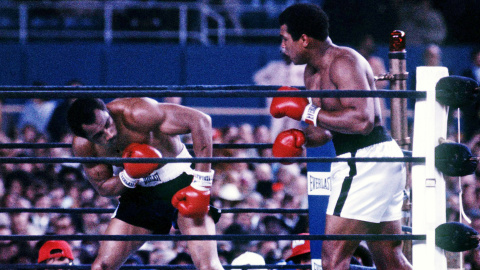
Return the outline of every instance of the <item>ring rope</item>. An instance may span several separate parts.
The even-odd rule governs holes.
[[[26,86],[12,85],[0,85],[0,91],[10,90],[21,91],[49,90],[53,90],[57,91],[66,90],[70,91],[75,90],[90,90],[113,91],[140,90],[176,90],[180,91],[195,90],[277,90],[284,85],[266,85],[244,84],[233,84],[231,85],[80,85],[76,86],[60,85],[50,85],[34,86],[30,85]],[[299,89],[305,89],[305,86],[293,86]]]
[[[73,144],[69,143],[0,143],[0,149],[14,149],[18,148],[25,149],[34,149],[55,148],[71,148]],[[247,148],[266,149],[272,148],[273,144],[267,143],[256,143],[234,144],[221,143],[217,144],[214,144],[211,146],[215,149],[243,149]],[[188,149],[192,149],[194,144],[184,144]]]
[[[71,148],[73,144],[67,143],[0,143],[0,149],[14,149],[18,148],[25,149],[34,149],[55,148]],[[218,144],[212,144],[212,149],[245,149],[249,148],[260,149],[269,149],[273,147],[273,143],[254,143],[236,144],[220,143]],[[412,151],[402,149],[405,156],[412,157]],[[193,149],[193,144],[184,144],[189,149]]]
[[[345,240],[354,239],[359,236],[361,237],[367,237],[367,239],[360,239],[363,240],[368,240],[368,237],[369,235],[360,236],[360,235],[328,235],[329,236],[323,235],[323,237],[329,237],[327,238],[323,238],[324,241],[325,240]],[[210,240],[208,239],[210,235],[206,236],[202,236],[204,235],[200,236],[197,236],[202,238],[197,240]],[[369,240],[371,241],[374,240],[389,240],[387,239],[378,239],[377,237],[380,235],[371,235],[376,238]],[[423,239],[411,239],[414,240],[422,240],[426,239],[425,235],[417,235],[417,236],[422,238],[423,236]],[[387,235],[387,237],[398,236],[409,236],[407,235]],[[275,235],[273,240],[280,240],[278,235]],[[348,239],[334,239],[337,237],[348,237]],[[90,235],[90,237],[95,237],[97,241],[98,238],[98,235]],[[254,235],[255,238],[253,239],[258,240],[259,236],[260,235]],[[186,236],[191,239],[188,240],[193,240],[191,235]],[[289,161],[287,160],[281,160],[284,158],[279,159],[279,162],[284,161]],[[241,239],[245,239],[245,235],[241,235],[239,236],[243,238]],[[49,162],[45,162],[49,164],[52,160],[53,159],[49,158]],[[338,161],[342,159],[335,158],[334,162],[335,161]],[[385,161],[385,159],[383,157],[381,161],[375,161],[378,162]],[[221,235],[222,239],[225,239],[225,235]],[[361,160],[360,160],[355,160],[353,161],[362,162]],[[424,162],[425,159],[423,157],[423,161],[417,161],[420,162]],[[354,91],[358,93],[358,90],[352,90]],[[312,96],[312,93],[309,93],[309,96]],[[50,147],[58,147],[58,145],[56,146],[51,145],[53,146]],[[391,93],[388,94],[392,94],[392,91],[387,91]],[[178,162],[182,162],[177,159],[176,161]],[[368,160],[368,162],[371,162],[373,160]],[[194,159],[198,162],[199,159]],[[142,93],[142,96],[146,94],[144,93]],[[64,145],[65,148],[69,146]],[[327,162],[333,162],[331,161],[324,161]],[[100,237],[101,239],[101,236],[105,236],[104,235],[100,235]],[[348,90],[344,92],[347,92],[351,90]],[[38,97],[38,95],[35,95],[35,97]],[[266,267],[264,266],[260,266],[264,268]],[[2,94],[3,93],[0,93],[0,97]],[[244,147],[238,147],[241,148],[246,148]],[[98,98],[98,93],[96,95]],[[252,148],[250,147],[245,147],[248,148]],[[162,160],[165,162],[165,159]],[[408,235],[411,236],[415,236],[413,235]],[[58,236],[55,237],[58,239]],[[318,239],[318,240],[322,240],[323,239]],[[125,241],[123,240],[118,240],[121,241]],[[311,161],[309,162],[313,162],[315,161]],[[35,162],[33,163],[37,163],[39,162]],[[134,162],[134,163],[138,163],[137,162]],[[35,93],[38,94],[38,92]],[[230,158],[229,158],[230,160],[232,159]],[[138,162],[139,163],[141,163],[142,162]],[[127,238],[129,237],[127,236],[126,236]],[[260,238],[262,238],[261,235]],[[2,239],[1,236],[0,239]],[[324,92],[326,91],[321,91]],[[19,147],[14,147],[17,148]],[[392,161],[395,162],[397,161]],[[147,236],[149,235],[144,235]],[[194,235],[193,238],[195,237]],[[393,239],[396,240],[398,239]]]
[[[113,213],[115,210],[115,208],[0,208],[0,213],[50,213],[73,214],[86,214],[91,213],[104,214]],[[225,208],[220,210],[222,214],[231,213],[250,213],[273,214],[298,214],[300,215],[309,214],[308,209],[292,209],[278,208],[274,209],[270,208]],[[412,228],[407,226],[402,226],[402,232],[412,232]]]
[[[0,149],[37,149],[56,148],[71,148],[73,144],[69,143],[0,143]]]
[[[0,98],[51,98],[87,98],[106,98],[129,97],[203,97],[217,98],[222,97],[236,97],[240,98],[253,97],[335,97],[353,97],[360,98],[373,97],[396,98],[426,98],[426,91],[400,90],[377,90],[373,91],[365,90],[320,90],[298,91],[273,91],[261,90],[257,91],[241,90],[217,90],[199,91],[153,90],[146,90],[142,91],[134,90],[108,91],[99,90],[103,91],[79,90],[49,90],[15,91],[9,90],[0,91]]]
[[[90,213],[97,213],[101,214],[106,213],[113,213],[115,210],[115,208],[0,208],[0,213],[20,213],[24,212],[29,213],[65,213],[69,214],[71,213],[75,214]],[[286,214],[308,214],[308,209],[289,209],[279,208],[275,209],[269,208],[228,208],[224,209],[220,209],[222,214],[225,213],[251,213]]]
[[[70,157],[66,158],[38,157],[0,157],[0,163],[11,163],[15,164],[22,163],[104,163],[109,164],[136,163],[219,163],[266,163],[289,162],[316,162],[320,163],[333,162],[400,162],[425,163],[425,157],[386,157],[366,158],[352,157],[348,158],[328,157],[299,157],[277,158],[273,157],[265,158],[260,157],[244,158],[225,157],[195,158],[128,158],[106,157]]]
[[[57,148],[71,148],[73,144],[67,143],[0,143],[0,149],[36,149]],[[218,144],[212,144],[212,149],[247,149],[251,148],[254,149],[271,149],[274,145],[270,143],[254,143],[236,144],[220,143]],[[412,157],[412,151],[401,149],[405,157]],[[189,149],[193,149],[193,144],[184,144]]]
[[[51,240],[57,240],[74,241],[78,240],[101,241],[213,241],[220,241],[224,240],[229,241],[255,241],[304,240],[340,241],[351,240],[382,241],[420,240],[426,240],[426,235],[402,234],[381,235],[367,234],[347,234],[341,235],[337,234],[327,235],[278,235],[266,234],[262,235],[246,234],[203,235],[157,235],[153,234],[135,235],[104,235],[100,234],[82,235],[0,235],[0,241],[28,241]]]
[[[19,148],[22,149],[35,149],[56,148],[71,148],[73,144],[67,143],[0,143],[0,149],[15,149]],[[246,149],[250,148],[257,149],[271,149],[274,145],[271,143],[254,143],[236,144],[220,143],[218,144],[212,144],[212,149]],[[403,154],[408,157],[412,157],[412,151],[402,149]],[[189,149],[193,149],[193,144],[184,144]]]
[[[0,264],[0,269],[40,269],[38,268],[46,269],[91,269],[91,265],[84,264],[76,265],[56,265],[34,264]],[[311,269],[311,264],[297,265],[298,264],[280,265],[267,264],[265,265],[247,265],[243,267],[239,265],[223,265],[223,269]],[[195,269],[195,265],[152,265],[149,264],[145,265],[124,265],[119,269]]]

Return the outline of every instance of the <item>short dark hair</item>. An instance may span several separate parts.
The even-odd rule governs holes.
[[[79,98],[72,103],[68,110],[67,114],[67,118],[68,124],[75,135],[81,137],[86,137],[87,135],[85,131],[83,130],[82,125],[87,124],[93,124],[95,121],[95,110],[99,110],[106,111],[108,110],[105,104],[101,99],[91,98]]]
[[[280,25],[286,25],[288,29],[288,33],[291,35],[293,40],[298,40],[302,34],[306,34],[306,35],[324,42],[329,35],[328,28],[329,30],[329,22],[327,14],[318,5],[305,3],[298,3],[300,4],[295,4],[289,7],[282,12],[279,17],[279,21]]]

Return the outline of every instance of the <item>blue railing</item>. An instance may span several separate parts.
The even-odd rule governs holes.
[[[25,1],[21,2],[0,2],[0,40],[14,40],[23,44],[37,40],[47,41],[68,40],[86,40],[101,41],[108,43],[127,40],[132,41],[166,41],[184,44],[191,42],[205,44],[225,44],[228,40],[243,39],[252,39],[276,41],[278,35],[277,14],[285,7],[281,5],[257,5],[253,4],[231,5],[209,5],[200,1],[193,2],[135,1],[62,1],[58,2],[44,1]]]

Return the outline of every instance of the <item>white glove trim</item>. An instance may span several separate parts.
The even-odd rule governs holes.
[[[210,190],[211,186],[212,186],[214,174],[214,169],[209,172],[203,172],[194,170],[194,177],[191,186],[196,189],[201,191],[205,191]]]
[[[124,170],[120,172],[118,176],[123,185],[128,188],[135,188],[137,183],[138,183],[139,179],[136,179],[129,176],[125,170]]]
[[[306,122],[308,124],[312,125],[317,126],[317,117],[321,109],[321,108],[314,105],[312,104],[308,104],[310,105],[307,105],[303,113],[302,118],[301,120]]]

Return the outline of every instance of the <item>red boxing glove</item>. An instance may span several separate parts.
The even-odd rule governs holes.
[[[270,108],[270,112],[272,116],[276,118],[280,118],[286,116],[299,121],[304,121],[309,124],[316,125],[317,120],[316,118],[321,108],[315,106],[311,104],[307,98],[299,97],[274,97],[271,104]],[[292,87],[284,86],[280,88],[279,87],[279,91],[299,91],[299,89]]]
[[[162,156],[158,150],[151,146],[146,144],[132,143],[123,151],[122,158],[161,158]],[[124,163],[124,168],[127,174],[132,178],[140,178],[145,177],[149,175],[156,170],[160,165],[156,163]]]
[[[210,199],[210,190],[202,191],[198,190],[191,186],[187,186],[176,193],[172,198],[171,202],[174,207],[178,209],[181,214],[189,217],[193,217],[197,218],[205,216],[208,212]]]
[[[183,215],[188,217],[199,218],[204,216],[208,213],[210,201],[210,189],[212,184],[214,172],[213,170],[209,172],[204,172],[194,171],[194,178],[191,185],[184,188],[178,191],[172,198],[171,202],[174,207],[178,209],[179,213]]]
[[[292,129],[281,132],[276,138],[272,148],[272,152],[274,157],[298,157],[302,155],[303,151],[303,146],[306,141],[305,134],[301,130],[295,129]],[[285,165],[292,164],[292,162],[281,162]]]

